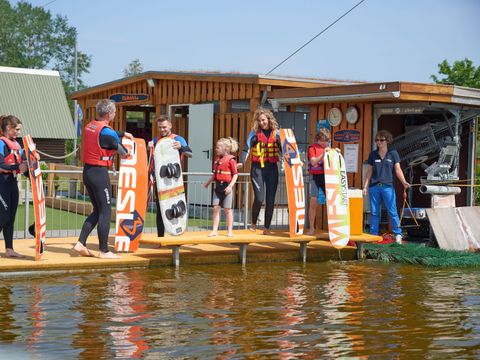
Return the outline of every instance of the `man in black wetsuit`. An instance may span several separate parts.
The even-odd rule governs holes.
[[[150,151],[154,151],[154,149],[158,141],[159,141],[163,138],[170,138],[174,140],[173,144],[173,148],[179,151],[180,157],[182,160],[183,156],[192,157],[192,151],[188,145],[186,141],[182,136],[175,134],[171,132],[172,124],[169,118],[165,115],[159,115],[156,120],[158,127],[158,134],[159,136],[155,138],[149,143]],[[158,196],[158,192],[156,190],[156,184],[154,184],[155,191],[154,192],[156,207],[156,214],[157,236],[160,237],[164,237],[165,231],[165,227],[161,213]]]
[[[129,156],[128,151],[121,143],[120,138],[124,136],[133,140],[133,136],[129,133],[121,131],[114,131],[108,124],[114,119],[116,111],[114,102],[107,99],[99,101],[96,106],[97,118],[85,126],[83,134],[82,149],[82,160],[84,163],[83,180],[93,206],[93,212],[88,216],[83,225],[81,231],[78,241],[73,249],[82,256],[94,256],[86,246],[87,239],[94,227],[98,224],[97,230],[99,241],[99,258],[114,259],[119,258],[119,256],[111,252],[108,247],[108,238],[112,208],[111,207],[111,186],[108,171],[113,162],[113,157],[117,153],[124,158]]]

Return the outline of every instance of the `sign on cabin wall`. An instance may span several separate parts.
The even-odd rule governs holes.
[[[116,103],[121,103],[134,102],[145,101],[149,100],[149,95],[147,94],[129,94],[120,93],[116,94],[113,94],[108,98]]]
[[[360,139],[360,130],[349,129],[347,130],[341,130],[334,133],[334,140],[338,142],[349,143],[355,143],[359,141]]]

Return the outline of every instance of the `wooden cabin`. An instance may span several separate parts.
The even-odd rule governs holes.
[[[255,74],[217,73],[160,72],[153,71],[95,86],[73,93],[70,97],[78,101],[83,113],[82,127],[95,117],[95,106],[98,100],[108,98],[114,100],[117,106],[117,114],[112,125],[115,129],[125,130],[148,141],[157,135],[158,128],[154,120],[158,114],[168,114],[172,121],[173,131],[186,139],[194,154],[193,159],[183,159],[183,170],[191,173],[210,172],[212,168],[215,144],[219,138],[230,136],[238,140],[241,151],[252,125],[251,121],[253,113],[261,104],[270,107],[266,99],[269,91],[292,88],[315,88],[326,86],[352,84],[351,82],[288,77],[266,76]],[[309,107],[294,106],[280,108],[276,115],[281,125],[297,124],[297,136],[303,140],[302,146],[305,151],[310,137],[309,114]],[[237,195],[236,206],[243,206],[243,195],[241,189]],[[210,204],[210,197],[206,196],[200,203]],[[242,171],[249,172],[249,163],[247,165]],[[189,180],[195,179],[190,175]]]
[[[408,146],[417,151],[417,155],[401,163],[408,182],[415,184],[420,183],[420,177],[425,175],[422,164],[430,165],[434,160],[436,139],[427,136],[425,124],[432,124],[434,129],[440,129],[453,135],[455,129],[444,126],[447,119],[453,127],[455,116],[461,120],[459,132],[461,145],[458,172],[459,178],[468,180],[463,184],[473,184],[475,177],[476,137],[478,126],[477,117],[480,112],[480,90],[455,86],[401,82],[354,84],[303,89],[274,89],[268,93],[268,97],[274,108],[284,107],[309,106],[310,142],[313,142],[316,129],[324,122],[328,121],[331,129],[332,145],[341,149],[346,159],[349,187],[362,189],[366,168],[364,164],[374,147],[373,140],[378,129],[390,130],[394,138],[401,139],[399,146],[405,149],[405,154],[412,154]],[[472,187],[463,187],[460,195],[456,196],[456,206],[472,206],[474,192]],[[413,187],[412,207],[430,207],[430,196],[421,194],[418,187]],[[403,204],[402,191],[397,181],[397,208],[401,209]],[[326,228],[326,217],[320,209],[322,224],[317,224],[317,228]],[[408,136],[402,137],[408,131]]]

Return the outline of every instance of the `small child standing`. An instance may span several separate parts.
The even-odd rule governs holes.
[[[233,217],[232,202],[233,198],[232,191],[238,177],[237,165],[234,154],[238,151],[238,142],[230,137],[228,138],[222,138],[217,141],[216,148],[217,157],[214,163],[213,175],[204,185],[205,189],[215,180],[215,188],[212,201],[213,209],[213,213],[212,217],[213,223],[213,229],[209,236],[214,236],[218,235],[218,230],[220,219],[220,210],[222,206],[225,210],[227,227],[227,237],[233,237]]]
[[[315,221],[317,204],[319,203],[319,193],[324,196],[325,192],[324,163],[324,159],[325,153],[329,150],[330,134],[329,130],[325,128],[321,128],[317,133],[315,137],[317,142],[309,146],[308,151],[308,171],[310,175],[309,187],[310,201],[308,216],[310,229],[307,234],[312,236],[315,232]]]

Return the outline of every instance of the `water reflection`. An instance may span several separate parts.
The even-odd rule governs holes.
[[[116,273],[111,275],[108,290],[111,295],[106,304],[111,311],[110,321],[116,325],[107,326],[113,339],[113,349],[115,357],[128,358],[138,358],[142,357],[143,352],[149,349],[147,342],[143,339],[144,333],[142,326],[140,326],[141,320],[151,316],[145,312],[146,306],[143,297],[143,290],[145,283],[138,271],[132,271],[128,273]]]
[[[250,264],[244,269],[236,265],[186,266],[176,270],[168,268],[119,272],[103,272],[30,277],[2,277],[0,286],[0,355],[15,350],[27,352],[33,358],[207,358],[227,359],[248,358],[340,358],[344,357],[367,358],[478,358],[480,354],[480,291],[478,273],[470,270],[432,270],[419,267],[348,262],[311,264]]]

